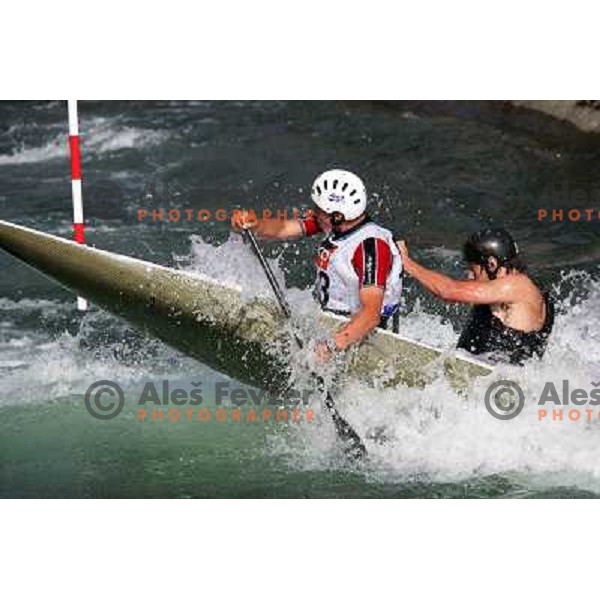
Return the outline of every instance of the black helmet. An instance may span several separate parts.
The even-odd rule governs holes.
[[[490,228],[474,233],[467,241],[464,246],[463,253],[465,261],[469,263],[475,263],[481,265],[486,265],[488,257],[495,257],[500,265],[508,261],[515,259],[519,254],[518,246],[510,234],[504,229],[499,228],[495,229]]]

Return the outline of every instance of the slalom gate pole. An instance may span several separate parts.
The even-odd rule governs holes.
[[[68,100],[69,141],[70,155],[73,211],[73,220],[74,240],[80,244],[85,244],[85,227],[83,215],[81,168],[77,100]],[[78,310],[83,311],[87,310],[87,300],[81,297],[77,297],[77,306]]]

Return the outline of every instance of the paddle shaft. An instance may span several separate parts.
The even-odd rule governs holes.
[[[287,318],[291,318],[291,310],[279,285],[259,246],[254,235],[251,230],[245,228],[244,233],[246,238],[250,243],[254,253],[260,263],[281,308]]]
[[[332,396],[330,392],[326,390],[326,398],[324,403],[331,416],[334,423],[337,435],[345,442],[349,443],[345,448],[347,455],[353,459],[362,458],[366,457],[366,449],[359,436],[349,423],[339,414]],[[249,241],[255,255],[259,261],[275,295],[282,311],[287,319],[291,318],[291,309],[276,279],[259,246],[253,233],[250,229],[243,229],[244,238]],[[325,391],[325,383],[322,377],[317,376],[317,382],[321,391]],[[303,346],[302,340],[294,333],[295,341],[301,350]]]

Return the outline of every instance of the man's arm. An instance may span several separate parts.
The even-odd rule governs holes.
[[[505,278],[483,282],[456,280],[435,271],[423,267],[403,252],[404,265],[406,272],[414,278],[430,292],[445,301],[472,304],[491,304],[512,302],[518,299],[519,290],[515,280]]]
[[[246,228],[251,229],[260,237],[264,239],[277,240],[283,240],[299,238],[305,234],[304,226],[300,220],[296,219],[291,220],[287,219],[258,219],[253,212],[239,210],[233,212],[231,223],[232,227],[235,231],[240,232]]]
[[[376,328],[380,321],[385,289],[377,286],[369,286],[361,289],[359,295],[361,306],[358,312],[354,314],[350,321],[338,331],[335,337],[336,348],[340,350],[344,350],[355,343],[359,342]]]

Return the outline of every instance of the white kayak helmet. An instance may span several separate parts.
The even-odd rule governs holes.
[[[338,213],[342,214],[345,220],[352,220],[357,218],[365,212],[367,204],[367,198],[366,189],[361,179],[349,171],[334,169],[325,172],[318,176],[313,184],[311,197],[313,202],[321,209],[328,214]]]

